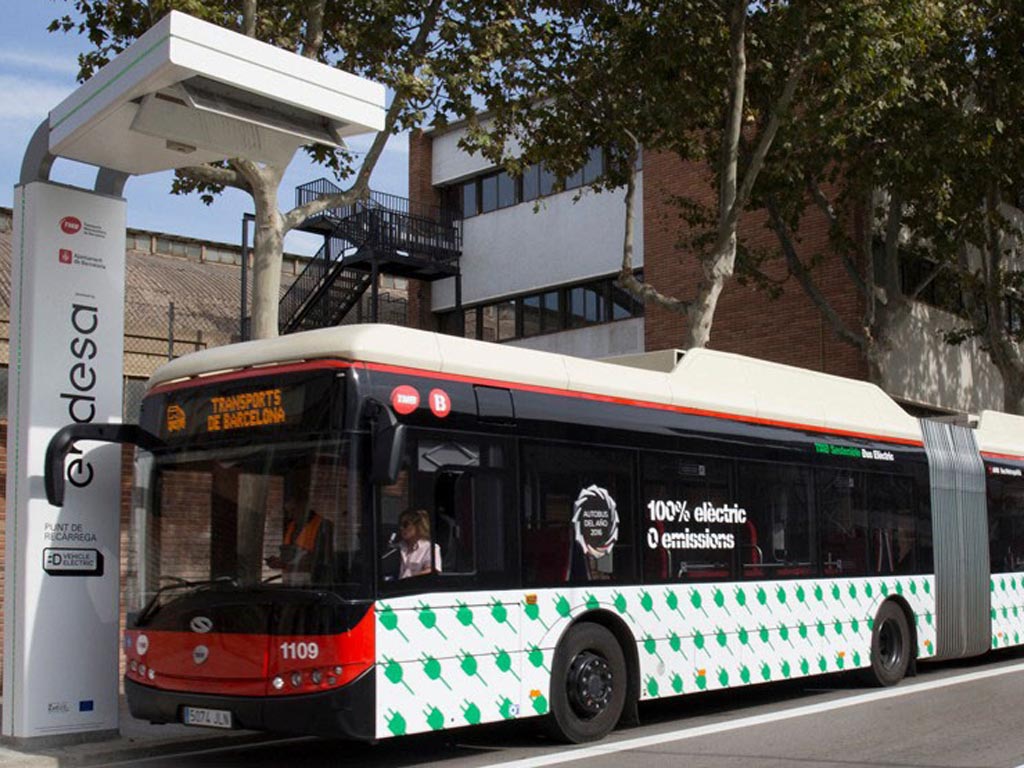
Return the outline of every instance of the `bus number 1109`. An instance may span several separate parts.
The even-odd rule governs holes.
[[[279,647],[284,660],[315,660],[319,654],[319,645],[315,642],[293,642],[282,642]]]

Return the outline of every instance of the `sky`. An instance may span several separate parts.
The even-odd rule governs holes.
[[[50,20],[69,12],[72,4],[63,0],[0,0],[4,15],[0,33],[0,206],[11,207],[24,153],[32,134],[48,113],[76,88],[77,55],[88,48],[88,40],[76,34],[51,33],[46,30]],[[253,211],[251,197],[237,190],[228,190],[208,208],[195,195],[179,196],[170,195],[171,172],[130,178],[126,186],[128,226],[231,244],[240,244],[242,214]],[[405,197],[408,193],[407,177],[408,157],[407,136],[392,136],[371,180],[371,188]],[[330,176],[330,172],[307,163],[303,157],[297,157],[286,172],[279,197],[286,206],[294,199],[294,188],[307,181]],[[96,168],[66,160],[55,162],[50,180],[91,189],[95,180]],[[293,232],[286,241],[286,251],[312,254],[322,243],[322,237]],[[368,148],[372,135],[349,139],[349,146],[356,151]]]

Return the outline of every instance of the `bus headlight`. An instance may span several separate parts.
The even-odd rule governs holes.
[[[279,691],[283,689],[285,683],[282,677],[278,676],[273,678],[272,682],[272,686],[274,689]]]
[[[319,685],[323,678],[321,670],[314,670],[311,674],[311,679],[313,684]]]
[[[294,687],[298,687],[302,681],[302,677],[300,672],[293,672],[291,676],[291,683]]]

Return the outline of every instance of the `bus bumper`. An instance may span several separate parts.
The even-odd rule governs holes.
[[[124,684],[129,710],[133,717],[155,723],[183,723],[183,707],[189,706],[231,711],[233,728],[330,737],[344,737],[366,741],[374,740],[374,678],[371,670],[340,689],[309,694],[275,697],[238,697],[163,690],[143,685],[126,678]]]

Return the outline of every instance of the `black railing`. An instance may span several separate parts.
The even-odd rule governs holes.
[[[288,333],[338,325],[357,304],[370,285],[371,275],[367,272],[345,269],[339,267],[322,290],[317,293],[300,313],[281,325],[281,333]]]
[[[401,254],[444,265],[457,261],[461,254],[461,222],[447,226],[432,220],[382,208],[364,208],[335,223],[334,235],[360,247],[370,248],[376,255],[390,257]]]
[[[360,299],[372,282],[371,274],[395,274],[430,279],[456,274],[461,248],[461,220],[451,212],[436,206],[418,204],[395,195],[371,191],[367,197],[346,205],[330,208],[307,219],[303,227],[328,234],[328,240],[281,299],[279,312],[281,333],[339,324],[353,308],[361,307]],[[326,179],[319,179],[296,188],[296,201],[300,206],[329,195],[339,194],[342,190]],[[381,317],[381,301],[378,295],[377,318]]]
[[[314,221],[324,217],[337,220],[345,218],[362,209],[383,209],[449,226],[453,226],[462,219],[454,210],[447,208],[416,202],[393,194],[370,190],[367,198],[347,205],[331,208],[310,218]],[[296,205],[300,206],[331,195],[339,194],[344,191],[325,178],[321,178],[296,187]]]
[[[330,248],[330,259],[325,254],[325,249],[328,245],[326,242],[289,287],[279,304],[279,326],[283,333],[286,327],[302,313],[305,305],[314,298],[319,289],[323,286],[326,274],[333,268],[339,268],[338,261],[349,246],[339,238],[331,238],[329,242]]]
[[[279,305],[279,330],[283,333],[337,324],[346,311],[356,302],[369,285],[370,279],[369,273],[344,268],[345,242],[340,238],[332,237],[317,253],[287,290]]]

